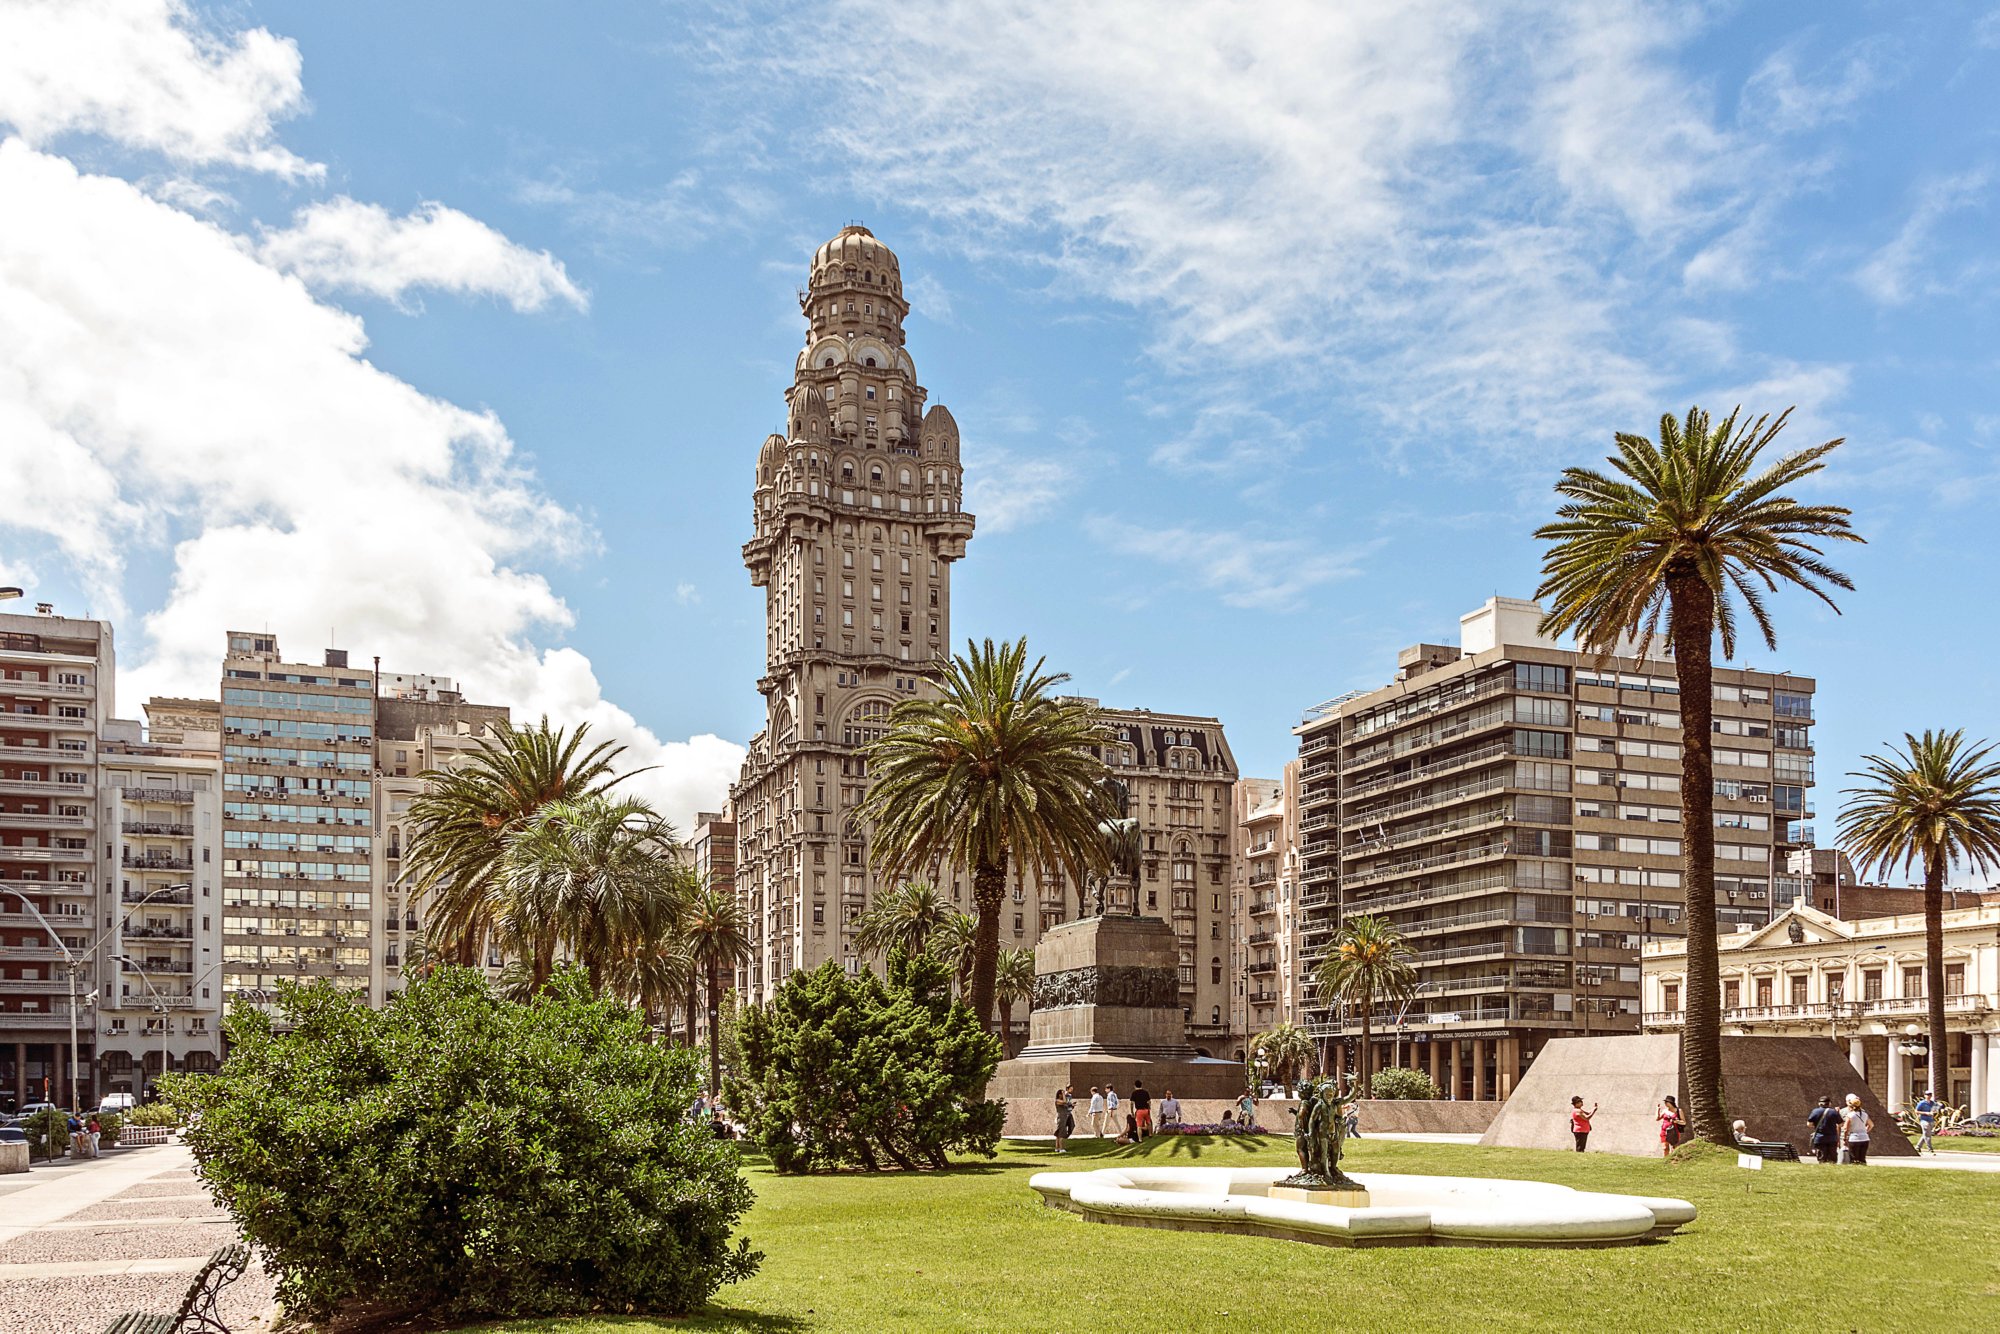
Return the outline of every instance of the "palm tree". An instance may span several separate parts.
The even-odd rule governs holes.
[[[1942,920],[1944,880],[1954,860],[1978,874],[2000,863],[2000,761],[1988,760],[1994,748],[1983,741],[1967,747],[1963,731],[1925,731],[1921,737],[1905,733],[1906,749],[1864,757],[1864,770],[1849,776],[1871,781],[1844,791],[1849,798],[1840,813],[1841,838],[1861,872],[1907,870],[1917,862],[1923,863],[1927,994],[1931,1087],[1949,1099],[1949,1037],[1946,1026]]]
[[[1263,1056],[1274,1083],[1290,1085],[1301,1075],[1311,1075],[1316,1061],[1317,1047],[1311,1036],[1302,1028],[1288,1021],[1281,1021],[1270,1030],[1254,1039],[1251,1045],[1252,1056]]]
[[[670,1018],[675,1008],[690,996],[700,977],[685,940],[675,934],[666,939],[637,942],[608,970],[606,985],[624,1000],[641,1008],[652,1023],[661,1024]]]
[[[1385,919],[1366,915],[1347,918],[1335,935],[1331,949],[1315,970],[1315,980],[1320,998],[1358,1005],[1362,1018],[1362,1038],[1358,1068],[1364,1097],[1370,1089],[1372,1013],[1376,1000],[1393,1001],[1407,996],[1416,986],[1415,954],[1400,932]]]
[[[975,918],[961,911],[953,910],[941,922],[929,939],[929,952],[949,967],[959,994],[962,998],[968,993],[978,942],[978,926]]]
[[[526,823],[543,804],[602,792],[622,779],[611,776],[612,765],[625,748],[606,741],[584,750],[589,724],[581,724],[571,733],[551,728],[545,715],[536,726],[519,728],[501,721],[460,766],[423,772],[424,790],[412,801],[403,874],[413,902],[425,900],[426,935],[434,952],[463,965],[477,965],[495,913],[494,877],[507,837]]]
[[[1044,660],[1028,665],[1026,639],[1002,646],[989,639],[939,667],[938,700],[908,699],[894,709],[886,735],[868,747],[867,758],[875,779],[861,812],[874,826],[874,861],[888,875],[944,864],[970,869],[978,927],[970,1003],[983,1024],[992,1023],[1000,920],[1010,866],[1058,869],[1078,879],[1100,866],[1103,855],[1098,829],[1108,806],[1099,785],[1106,771],[1096,751],[1103,737],[1093,704],[1051,694],[1068,676],[1044,673]]]
[[[495,872],[493,933],[502,946],[528,960],[531,990],[546,984],[560,951],[584,964],[593,990],[602,991],[608,973],[631,953],[670,938],[689,892],[691,873],[679,860],[672,828],[643,800],[598,794],[547,802],[507,837]]]
[[[1659,443],[1621,431],[1609,461],[1618,478],[1587,468],[1566,468],[1555,488],[1566,501],[1535,536],[1549,543],[1537,596],[1553,598],[1541,627],[1546,634],[1574,633],[1581,647],[1603,660],[1620,651],[1644,658],[1660,634],[1675,663],[1681,713],[1683,855],[1688,990],[1681,1051],[1695,1133],[1717,1144],[1732,1142],[1721,1090],[1719,977],[1714,896],[1712,705],[1712,649],[1718,633],[1725,659],[1736,654],[1738,597],[1769,647],[1777,644],[1763,594],[1783,582],[1803,588],[1833,607],[1827,588],[1852,588],[1849,578],[1826,563],[1820,542],[1863,540],[1850,529],[1847,508],[1804,504],[1783,491],[1820,471],[1838,439],[1784,456],[1753,476],[1760,453],[1779,435],[1791,411],[1739,426],[1737,411],[1716,424],[1697,407],[1683,421],[1662,417]]]
[[[710,1062],[709,1096],[713,1099],[720,1090],[720,1008],[723,968],[732,969],[748,959],[751,951],[747,931],[739,905],[732,893],[712,883],[702,885],[688,902],[680,920],[680,930],[693,961],[706,978],[708,1043]]]
[[[862,953],[886,955],[897,945],[914,954],[923,952],[931,936],[951,911],[929,881],[916,880],[905,882],[886,892],[857,920],[855,945]]]
[[[1011,1055],[1011,1014],[1015,1003],[1029,1002],[1031,1009],[1036,975],[1033,949],[1019,947],[1002,951],[996,971],[995,994],[1000,1014],[1003,1055]]]

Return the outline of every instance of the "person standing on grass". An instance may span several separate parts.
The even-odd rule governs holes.
[[[1841,1117],[1830,1096],[1822,1096],[1817,1105],[1808,1115],[1807,1120],[1812,1129],[1810,1144],[1819,1163],[1831,1165],[1837,1163]]]
[[[1933,1138],[1936,1118],[1941,1106],[1928,1088],[1914,1106],[1921,1134],[1916,1150],[1920,1156],[1927,1147],[1934,1157],[1937,1153]]]
[[[1682,1129],[1685,1124],[1685,1117],[1673,1095],[1666,1095],[1662,1100],[1656,1118],[1660,1125],[1660,1137],[1663,1157],[1668,1156],[1679,1143]]]
[[[1055,1097],[1055,1116],[1054,1135],[1057,1155],[1066,1153],[1066,1141],[1073,1134],[1074,1128],[1073,1106],[1069,1088],[1059,1085]]]
[[[1115,1087],[1108,1083],[1105,1088],[1106,1102],[1106,1114],[1115,1135],[1119,1125],[1120,1100],[1116,1092]]]
[[[1853,1165],[1866,1165],[1866,1157],[1872,1133],[1872,1119],[1863,1107],[1858,1094],[1849,1094],[1846,1100],[1847,1106],[1842,1115],[1843,1142],[1848,1152],[1848,1162]]]
[[[1144,1087],[1142,1082],[1135,1081],[1130,1100],[1132,1105],[1136,1138],[1143,1139],[1152,1132],[1151,1095]]]
[[[1087,1110],[1092,1130],[1098,1139],[1104,1138],[1106,1119],[1106,1105],[1103,1093],[1098,1086],[1092,1086]]]
[[[1583,1098],[1579,1095],[1573,1095],[1570,1101],[1569,1121],[1574,1140],[1575,1151],[1581,1153],[1586,1151],[1587,1143],[1591,1129],[1592,1118],[1597,1114],[1598,1105],[1594,1103],[1588,1112],[1583,1110]]]
[[[1255,1111],[1256,1101],[1254,1092],[1248,1090],[1238,1099],[1237,1108],[1241,1125],[1246,1130],[1255,1123]]]

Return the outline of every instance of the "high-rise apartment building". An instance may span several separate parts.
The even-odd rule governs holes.
[[[101,981],[92,946],[116,910],[114,869],[104,866],[96,762],[99,725],[114,712],[115,656],[112,628],[108,623],[52,615],[0,615],[0,1094],[17,1105],[43,1098],[68,1103],[73,1068],[82,1098],[95,1097],[96,1011],[89,998]],[[80,962],[73,980],[66,953]]]
[[[766,438],[756,462],[752,537],[742,551],[754,585],[766,589],[766,727],[755,736],[731,799],[737,820],[736,882],[755,948],[744,978],[749,996],[764,997],[794,969],[837,959],[859,968],[850,926],[874,893],[867,832],[854,813],[868,786],[861,747],[882,734],[891,707],[930,688],[931,664],[950,646],[950,574],[973,532],[974,518],[963,510],[957,425],[942,406],[929,406],[904,343],[905,301],[897,257],[862,227],[850,225],[816,251],[800,306],[810,326],[786,400],[786,428]]]
[[[346,652],[328,649],[322,664],[287,663],[270,633],[230,631],[222,669],[224,970],[226,991],[253,1000],[269,999],[280,980],[325,980],[380,1001],[369,985],[378,967],[374,922],[380,904],[374,888],[375,783],[375,690],[371,671],[349,667]]]
[[[1538,604],[1497,597],[1461,619],[1460,646],[1420,645],[1402,652],[1395,682],[1319,705],[1295,730],[1300,739],[1301,969],[1293,980],[1315,1033],[1354,1042],[1362,1018],[1315,994],[1306,977],[1344,919],[1368,913],[1394,923],[1416,948],[1421,986],[1406,1005],[1382,1006],[1371,1017],[1377,1069],[1401,1050],[1403,1063],[1424,1067],[1458,1098],[1502,1099],[1548,1037],[1639,1031],[1639,948],[1651,937],[1682,934],[1680,763],[1678,690],[1671,659],[1618,657],[1601,662],[1541,635]],[[1714,671],[1716,826],[1697,835],[1714,840],[1720,929],[1769,920],[1774,872],[1781,872],[1796,822],[1810,818],[1812,679],[1788,674],[1724,668]]]
[[[146,704],[147,725],[116,719],[105,723],[99,756],[100,806],[107,855],[107,910],[114,916],[99,951],[98,1058],[102,1092],[143,1095],[163,1071],[213,1071],[221,1055],[223,992],[221,941],[222,892],[220,710],[214,701],[156,698]]]
[[[1298,942],[1294,919],[1298,869],[1298,761],[1287,762],[1282,780],[1242,779],[1234,793],[1234,855],[1232,860],[1233,960],[1232,1057],[1241,1058],[1253,1039],[1283,1022],[1298,1022],[1297,1001],[1289,981],[1298,969]]]

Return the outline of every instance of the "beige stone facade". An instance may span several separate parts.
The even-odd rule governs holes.
[[[1945,1008],[1951,1048],[1941,1066],[1933,1067],[1927,1052],[1927,989],[1924,925],[1921,913],[1844,921],[1811,906],[1797,906],[1762,928],[1724,934],[1717,943],[1724,1035],[1831,1037],[1847,1052],[1850,1063],[1893,1111],[1906,1108],[1928,1087],[1970,1113],[2000,1112],[2000,904],[1948,909],[1944,915]],[[1644,960],[1646,1030],[1674,1034],[1685,1020],[1686,942],[1670,938],[1648,944]],[[1837,1097],[1848,1090],[1827,1088],[1821,1092]]]
[[[951,565],[963,556],[975,522],[963,509],[957,425],[943,406],[930,406],[904,342],[905,302],[897,257],[863,228],[852,225],[817,250],[800,304],[810,326],[786,400],[786,429],[766,439],[756,460],[752,537],[742,551],[754,584],[766,590],[766,727],[754,736],[731,801],[736,818],[735,884],[753,935],[754,954],[742,977],[746,995],[765,999],[791,971],[837,960],[858,969],[851,928],[877,888],[865,829],[854,814],[869,780],[860,749],[882,733],[893,705],[930,689],[931,663],[951,649]]]
[[[1296,761],[1287,765],[1291,781],[1248,778],[1239,780],[1233,793],[1232,920],[1230,1055],[1241,1058],[1252,1039],[1289,1017],[1288,989],[1283,982],[1291,975],[1296,942],[1290,931],[1290,899],[1297,868],[1296,829]]]
[[[1295,730],[1300,739],[1301,955],[1293,981],[1314,1032],[1351,1043],[1362,1024],[1316,996],[1305,978],[1345,918],[1365,913],[1384,917],[1404,932],[1417,951],[1421,989],[1408,1007],[1383,1007],[1371,1019],[1379,1064],[1396,1056],[1427,1069],[1459,1098],[1504,1098],[1541,1043],[1551,1036],[1637,1032],[1640,1024],[1639,950],[1648,939],[1681,935],[1678,690],[1670,659],[1592,659],[1541,636],[1536,603],[1496,597],[1462,619],[1459,646],[1419,645],[1403,652],[1393,684],[1341,697],[1313,710]],[[1766,922],[1794,823],[1810,818],[1812,679],[1721,667],[1715,671],[1715,829],[1718,914],[1724,930]]]

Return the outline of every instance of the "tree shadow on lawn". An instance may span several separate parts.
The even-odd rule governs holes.
[[[1121,1144],[1106,1140],[1101,1148],[1093,1144],[1082,1148],[1073,1147],[1065,1159],[1072,1156],[1087,1157],[1100,1162],[1115,1162],[1150,1159],[1158,1157],[1181,1158],[1199,1158],[1209,1149],[1252,1150],[1290,1145],[1290,1137],[1277,1135],[1225,1135],[1157,1133],[1135,1144]],[[1056,1168],[1070,1167],[1070,1163],[1056,1164],[1052,1152],[1044,1156],[1048,1160],[1034,1165]]]

